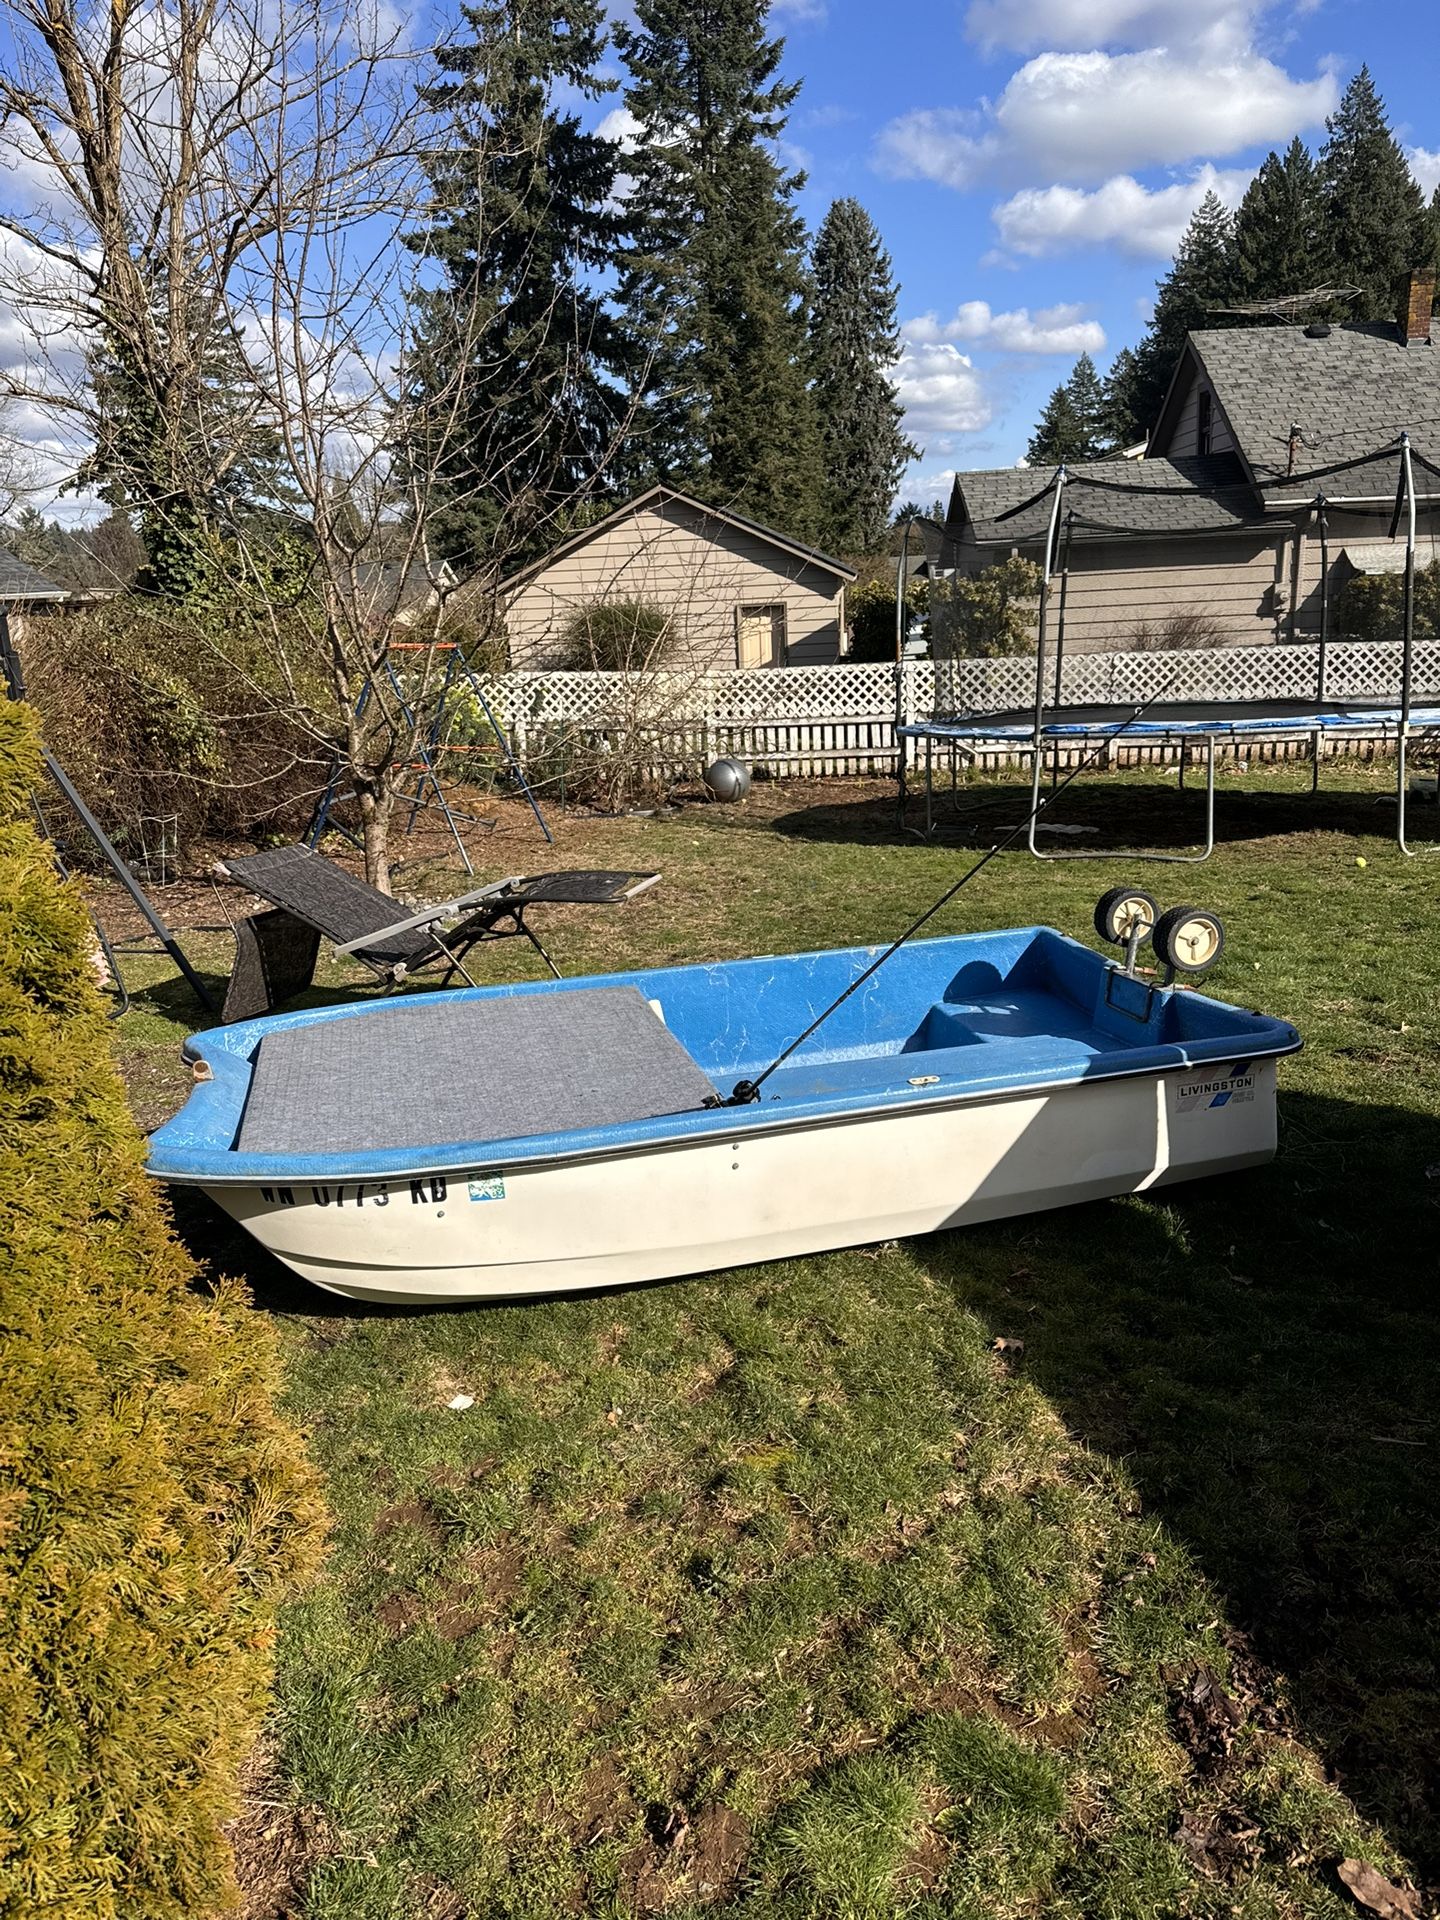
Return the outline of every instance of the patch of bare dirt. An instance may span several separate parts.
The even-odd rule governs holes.
[[[1227,1807],[1205,1814],[1184,1812],[1174,1835],[1177,1844],[1196,1870],[1211,1877],[1230,1882],[1251,1868],[1261,1856],[1260,1829],[1241,1808]]]
[[[630,1822],[638,1808],[626,1776],[615,1753],[607,1752],[589,1768],[572,1800],[561,1812],[561,1817],[578,1845],[587,1847],[600,1839],[611,1836]]]
[[[687,1897],[709,1903],[725,1897],[739,1879],[751,1850],[751,1833],[748,1823],[736,1811],[718,1803],[700,1809],[692,1816],[683,1805],[652,1810],[652,1840],[633,1850],[621,1865],[620,1879],[622,1897],[634,1915],[657,1913]]]
[[[398,1531],[404,1530],[421,1533],[435,1545],[443,1545],[446,1537],[443,1522],[431,1504],[423,1498],[414,1497],[388,1507],[377,1517],[373,1531],[375,1540],[381,1540]]]
[[[471,1549],[462,1556],[461,1563],[467,1586],[493,1608],[503,1610],[521,1591],[526,1556],[517,1543],[502,1541],[488,1546]]]
[[[240,1813],[226,1826],[240,1891],[242,1920],[299,1920],[313,1869],[336,1849],[336,1836],[319,1809],[286,1802],[269,1754],[261,1750],[253,1757],[242,1778],[243,1801]]]
[[[413,1631],[425,1617],[425,1604],[419,1595],[411,1591],[402,1591],[386,1598],[375,1608],[375,1617],[392,1637],[398,1638]]]
[[[468,1911],[460,1895],[446,1883],[433,1876],[425,1875],[416,1882],[415,1890],[423,1902],[422,1911],[427,1920],[467,1920]]]

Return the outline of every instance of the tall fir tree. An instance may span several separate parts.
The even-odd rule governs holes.
[[[901,355],[892,264],[871,219],[859,202],[849,197],[832,204],[813,246],[810,345],[813,396],[819,418],[824,471],[819,540],[837,553],[862,554],[877,550],[883,542],[896,489],[907,461],[919,455],[903,431],[903,411],[889,373]]]
[[[819,520],[821,485],[818,425],[807,378],[805,233],[794,200],[804,178],[781,167],[775,148],[799,88],[776,79],[783,43],[765,35],[768,0],[714,0],[702,9],[689,0],[636,0],[634,26],[615,29],[630,75],[625,101],[641,131],[628,162],[633,241],[620,260],[618,301],[625,318],[634,378],[645,394],[633,478],[669,480],[797,535],[814,535]]]
[[[1323,202],[1315,164],[1303,142],[1296,136],[1282,157],[1272,151],[1257,171],[1234,217],[1234,292],[1239,299],[1251,301],[1306,291],[1322,284],[1330,267]]]
[[[1188,332],[1228,323],[1216,310],[1230,303],[1235,293],[1234,218],[1214,192],[1209,191],[1192,217],[1167,275],[1158,285],[1154,311],[1145,335],[1124,365],[1122,385],[1112,368],[1110,410],[1119,441],[1144,439],[1154,424]]]
[[[1082,352],[1069,378],[1053,390],[1026,451],[1030,465],[1053,465],[1094,460],[1102,455],[1108,445],[1106,392],[1091,356]]]
[[[433,218],[409,243],[441,266],[443,283],[419,295],[418,336],[409,392],[411,430],[421,442],[411,448],[439,481],[433,528],[440,550],[463,565],[505,564],[527,552],[533,533],[573,506],[605,467],[621,406],[612,375],[620,354],[614,324],[597,283],[626,230],[615,200],[618,146],[584,127],[576,101],[593,101],[614,87],[597,72],[607,44],[601,0],[485,0],[462,9],[468,37],[439,50],[440,78],[420,90],[424,103],[448,116],[451,139],[430,161]]]
[[[1362,291],[1346,308],[1347,317],[1359,320],[1387,320],[1394,317],[1397,285],[1411,268],[1428,263],[1433,251],[1433,235],[1424,198],[1388,125],[1383,106],[1367,66],[1362,66],[1346,89],[1336,113],[1327,120],[1327,139],[1319,157],[1318,171],[1325,229],[1332,249],[1332,271]]]

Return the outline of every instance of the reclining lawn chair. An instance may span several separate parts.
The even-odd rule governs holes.
[[[561,973],[525,918],[528,909],[539,904],[618,904],[634,898],[657,882],[659,874],[580,870],[501,880],[408,915],[400,904],[308,847],[295,845],[222,861],[222,868],[233,880],[272,904],[271,909],[237,923],[237,954],[221,1017],[226,1022],[259,1016],[311,984],[322,936],[336,943],[337,954],[354,954],[393,991],[417,973],[443,966],[442,986],[456,974],[475,986],[463,960],[474,944],[519,936],[529,941],[557,979]],[[459,924],[442,934],[441,923],[458,918]]]

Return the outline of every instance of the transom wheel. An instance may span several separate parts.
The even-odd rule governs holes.
[[[1119,886],[1108,891],[1097,903],[1094,916],[1095,929],[1101,938],[1114,945],[1125,948],[1138,924],[1141,944],[1150,937],[1159,916],[1159,906],[1152,896],[1135,886]]]
[[[1219,916],[1211,911],[1190,906],[1170,908],[1155,924],[1152,935],[1154,950],[1164,965],[1179,972],[1201,974],[1210,971],[1221,958],[1225,943],[1224,928]]]

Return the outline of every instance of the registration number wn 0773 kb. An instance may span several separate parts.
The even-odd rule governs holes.
[[[399,1182],[382,1181],[301,1186],[285,1185],[261,1186],[261,1199],[268,1204],[283,1207],[310,1204],[322,1207],[387,1207],[394,1200],[403,1203],[407,1194],[411,1205],[427,1206],[444,1202],[448,1198],[449,1183],[446,1175],[426,1175]]]

